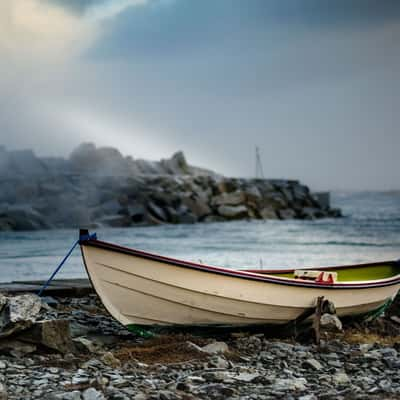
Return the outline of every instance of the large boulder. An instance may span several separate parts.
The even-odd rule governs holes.
[[[245,194],[241,191],[237,190],[229,193],[225,192],[212,198],[211,203],[211,204],[215,206],[226,205],[233,205],[231,206],[243,204],[246,200],[246,198]]]
[[[167,174],[176,175],[186,175],[190,174],[190,168],[182,151],[177,151],[179,152],[174,153],[172,157],[169,159],[163,159],[160,163],[162,167]]]
[[[192,213],[194,215],[198,218],[201,219],[208,215],[209,215],[213,212],[207,202],[203,198],[195,196],[190,195],[182,198],[182,202]]]
[[[248,211],[247,207],[243,205],[231,206],[226,205],[222,205],[218,207],[218,213],[219,215],[228,219],[239,219],[248,217]]]
[[[16,332],[21,331],[32,325],[38,316],[41,308],[41,301],[39,297],[33,294],[28,294],[11,297],[7,297],[0,294],[0,339],[14,334]]]
[[[262,208],[259,212],[261,218],[264,219],[271,219],[275,220],[278,219],[277,213],[275,211],[272,207],[267,207],[269,206]]]
[[[69,320],[48,320],[37,322],[30,328],[19,335],[18,340],[22,341],[46,347],[46,348],[57,351],[64,354],[74,351],[74,348],[70,332],[69,324]]]
[[[292,219],[296,217],[296,212],[292,209],[286,208],[288,209],[282,209],[278,211],[279,218],[284,220],[287,219]]]
[[[104,147],[98,148],[92,143],[83,143],[72,152],[69,159],[73,170],[91,175],[118,176],[128,176],[130,172],[131,168],[129,161],[125,159],[117,149],[110,147]]]
[[[13,206],[9,206],[0,210],[0,225],[12,227],[10,228],[13,230],[19,231],[30,230],[46,229],[50,227],[49,226],[44,216],[38,212],[34,210],[31,206],[27,205],[17,205]]]

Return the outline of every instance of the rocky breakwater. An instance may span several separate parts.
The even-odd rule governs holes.
[[[168,223],[189,223],[223,221],[239,219],[288,219],[292,218],[309,219],[340,216],[340,211],[320,202],[310,191],[308,187],[294,180],[250,179],[228,178],[207,170],[189,165],[181,151],[170,158],[156,162],[123,157],[118,150],[111,148],[97,148],[92,144],[82,144],[67,158],[39,158],[31,151],[9,151],[0,147],[0,230],[22,230],[108,226],[119,227]]]
[[[394,399],[400,397],[400,344],[399,339],[400,325],[395,325],[391,335],[384,331],[372,334],[374,327],[384,323],[384,318],[368,327],[350,328],[325,336],[319,347],[306,337],[300,342],[292,339],[272,338],[265,333],[232,330],[221,333],[216,330],[201,334],[166,334],[144,339],[126,330],[109,317],[95,295],[79,298],[39,298],[34,295],[0,296],[0,400],[32,399],[55,400],[147,400],[241,399],[250,400],[291,399],[305,400],[370,399]]]

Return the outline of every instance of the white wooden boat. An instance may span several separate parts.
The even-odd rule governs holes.
[[[182,325],[205,326],[239,326],[261,324],[284,324],[295,319],[308,309],[315,306],[318,297],[323,296],[334,303],[339,316],[353,316],[371,312],[380,308],[392,300],[400,288],[400,263],[395,261],[339,267],[319,268],[315,271],[233,270],[178,260],[142,251],[119,246],[91,238],[86,231],[81,231],[81,250],[86,269],[93,286],[106,308],[113,317],[127,327],[134,325],[156,325],[161,326]]]

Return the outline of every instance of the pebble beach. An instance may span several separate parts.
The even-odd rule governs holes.
[[[162,400],[187,399],[299,399],[303,400],[324,399],[400,399],[400,328],[397,305],[391,307],[386,316],[367,323],[345,324],[343,332],[323,332],[320,346],[315,345],[310,332],[306,330],[299,338],[271,336],[268,330],[255,332],[243,330],[196,332],[158,332],[153,336],[143,337],[144,332],[129,332],[108,315],[94,293],[80,298],[42,298],[36,324],[41,326],[41,334],[24,332],[7,336],[0,334],[0,399],[93,400],[158,399]]]

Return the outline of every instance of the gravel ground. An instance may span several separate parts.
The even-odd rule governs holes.
[[[151,338],[144,338],[129,332],[108,316],[94,294],[81,298],[46,298],[38,317],[39,320],[53,321],[46,334],[42,324],[41,339],[23,332],[2,338],[0,333],[0,400],[13,399],[71,400],[130,399],[158,399],[162,400],[185,399],[299,399],[303,400],[326,399],[400,399],[400,327],[395,320],[379,319],[366,326],[353,325],[341,333],[323,334],[320,347],[312,343],[310,332],[303,334],[301,342],[290,339],[272,338],[263,333],[237,331],[211,332],[161,333]]]

